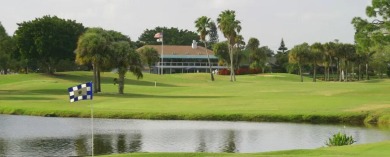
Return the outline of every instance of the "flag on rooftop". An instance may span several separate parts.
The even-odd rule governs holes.
[[[154,36],[154,38],[160,39],[158,38],[163,38],[163,33],[158,32],[158,34],[157,32]]]
[[[92,86],[92,82],[89,82],[82,84],[72,87],[68,88],[69,95],[70,101],[71,102],[75,102],[75,101],[91,99],[92,101],[93,95]]]

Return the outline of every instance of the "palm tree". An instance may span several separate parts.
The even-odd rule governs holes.
[[[233,81],[233,77],[235,77],[233,65],[233,47],[235,44],[237,35],[238,35],[241,30],[241,28],[240,21],[235,19],[235,11],[231,10],[226,10],[222,12],[217,19],[218,27],[220,29],[224,36],[228,40],[228,44],[230,59],[230,73],[231,71],[230,77],[230,81]]]
[[[210,31],[210,18],[209,18],[205,16],[200,16],[195,22],[195,26],[197,29],[198,34],[199,32],[200,40],[204,43],[208,60],[209,67],[209,71],[211,76],[211,80],[214,81],[214,77],[212,72],[211,61],[210,63],[209,53],[207,51],[207,43],[205,39],[206,37],[206,35],[208,35]]]
[[[236,45],[235,43],[233,54],[235,55],[235,60],[234,58],[235,62],[234,67],[235,69],[239,69],[240,62],[244,56],[242,52],[242,51],[245,47],[244,48],[245,44],[245,43],[244,39],[242,35],[237,35],[235,39],[236,41],[235,40]],[[236,78],[234,74],[234,81],[236,81]]]
[[[317,66],[321,61],[322,63],[324,54],[324,49],[322,44],[317,42],[310,46],[310,53],[309,58],[310,56],[310,62],[312,63],[313,67],[313,82],[316,82],[316,72]]]
[[[326,63],[328,64],[324,67],[326,68],[327,66],[327,70],[325,70],[327,74],[327,76],[326,80],[330,81],[330,71],[332,71],[332,76],[333,74],[333,67],[332,69],[333,63],[333,59],[336,53],[336,49],[337,49],[336,43],[332,42],[328,42],[323,45],[326,58]],[[333,75],[332,78],[333,80]]]
[[[130,70],[137,78],[138,79],[143,77],[142,72],[141,73],[142,66],[139,55],[132,49],[129,42],[125,41],[120,41],[116,42],[113,42],[110,47],[111,61],[114,67],[118,69],[118,76],[119,74],[118,83],[118,93],[120,94],[124,94],[124,79],[126,74],[128,70],[129,67],[131,69]]]
[[[252,38],[254,37],[250,38],[248,41],[248,44],[246,45],[246,49],[249,54],[248,55],[248,60],[249,64],[251,64],[253,59],[252,56],[255,52],[256,54],[256,50],[259,48],[260,44],[259,40],[256,38]]]
[[[159,55],[156,49],[152,48],[154,47],[145,46],[145,47],[139,50],[139,52],[141,56],[141,60],[145,63],[147,63],[149,68],[149,72],[151,73],[152,67],[152,65],[158,61],[159,59]]]
[[[289,53],[289,61],[290,63],[294,63],[298,64],[299,71],[301,79],[301,82],[303,82],[302,67],[302,65],[306,63],[308,57],[307,57],[310,52],[310,49],[308,44],[306,43],[302,43],[304,44],[294,46],[294,47]]]
[[[92,63],[93,69],[93,71],[94,93],[101,92],[100,83],[100,69],[102,65],[106,63],[109,57],[108,54],[109,46],[111,42],[111,39],[109,35],[106,31],[100,28],[89,28],[84,34],[79,37],[76,50],[76,62],[79,64],[87,64]]]

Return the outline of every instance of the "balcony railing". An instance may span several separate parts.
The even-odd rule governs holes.
[[[157,62],[155,66],[156,67],[173,68],[208,68],[209,66],[208,62],[164,62],[162,65],[162,62]],[[217,69],[226,68],[226,66],[219,66],[218,63],[212,62],[211,65],[214,68],[219,68]]]

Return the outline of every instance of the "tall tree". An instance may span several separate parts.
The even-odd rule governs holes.
[[[197,32],[199,33],[200,40],[204,43],[206,51],[209,66],[210,78],[211,76],[211,81],[214,81],[214,76],[213,76],[211,64],[208,51],[206,37],[209,34],[210,30],[210,18],[209,18],[205,16],[200,16],[195,22],[195,27],[197,28]]]
[[[311,63],[313,67],[313,82],[316,82],[316,75],[317,65],[321,63],[323,61],[324,57],[324,49],[322,44],[317,42],[317,43],[312,44],[310,47],[310,51],[309,58]]]
[[[118,93],[120,94],[124,94],[124,92],[125,76],[129,68],[132,73],[138,78],[136,79],[142,78],[143,76],[141,69],[142,69],[142,64],[139,55],[131,48],[130,43],[129,41],[117,41],[110,44],[110,55],[111,64],[113,64],[113,67],[117,69],[118,71],[119,78],[118,79]]]
[[[373,61],[373,57],[378,52],[390,53],[389,51],[382,51],[387,49],[390,45],[390,36],[388,35],[390,31],[390,3],[385,0],[372,0],[371,5],[366,7],[366,14],[369,18],[374,19],[371,23],[367,19],[363,19],[359,17],[353,18],[352,23],[354,26],[356,31],[355,34],[356,49],[359,56],[364,57],[368,57],[367,59],[363,59],[366,61],[366,76],[369,80],[368,70],[369,60]],[[374,57],[375,58],[379,57]]]
[[[230,59],[230,69],[231,73],[230,76],[230,81],[233,81],[233,77],[235,77],[235,75],[233,65],[233,47],[236,43],[236,38],[240,32],[241,30],[241,22],[235,18],[235,11],[231,10],[226,10],[219,14],[219,15],[217,19],[218,27],[220,29],[224,36],[228,40],[228,44]]]
[[[11,56],[13,52],[15,52],[16,47],[15,44],[14,40],[7,34],[5,29],[4,28],[0,22],[0,74],[2,70],[4,75],[8,73],[8,69],[12,66],[13,62],[14,62]]]
[[[248,50],[255,51],[258,47],[259,49],[260,44],[259,40],[256,38],[250,38],[248,41],[247,46],[246,44],[246,49]]]
[[[167,45],[191,45],[192,41],[197,39],[199,38],[196,32],[193,32],[188,30],[184,30],[172,27],[171,28],[163,27],[157,27],[153,29],[147,29],[142,33],[138,39],[139,42],[146,45],[160,45],[161,43],[156,41],[154,37],[155,34],[159,32],[163,32],[164,38],[164,44]]]
[[[74,51],[77,45],[76,45],[78,37],[84,32],[84,28],[82,24],[72,20],[67,20],[59,18],[55,16],[44,16],[41,18],[36,18],[35,20],[19,23],[18,26],[19,26],[15,33],[15,37],[18,48],[23,57],[31,61],[35,61],[41,63],[41,67],[46,70],[46,72],[51,74],[55,72],[55,67],[59,60],[64,59],[74,60],[75,58]]]
[[[327,74],[327,76],[326,80],[330,81],[330,75],[332,70],[332,75],[334,75],[333,70],[333,59],[336,54],[337,48],[337,47],[336,43],[332,42],[328,42],[323,45],[323,46],[325,54],[325,61],[324,63],[326,64],[325,67],[327,70],[325,70]],[[333,80],[333,77],[332,78]]]
[[[110,45],[113,40],[109,33],[101,28],[89,28],[79,39],[77,43],[76,54],[76,62],[83,65],[92,63],[93,71],[94,93],[101,92],[100,85],[100,70],[103,65],[108,63],[110,58],[109,53],[109,49]]]
[[[245,44],[244,37],[241,35],[237,35],[235,39],[236,41],[235,40],[236,45],[233,48],[234,64],[233,62],[234,66],[233,65],[234,69],[238,70],[240,66],[242,60],[244,60],[245,56],[244,52],[243,52],[245,48]],[[234,74],[234,81],[236,81],[236,78]]]
[[[249,39],[247,44],[246,47],[247,52],[249,52],[248,58],[248,62],[251,63],[252,63],[252,54],[256,52],[257,49],[259,48],[260,44],[259,40],[257,38],[253,38],[253,37]]]
[[[304,44],[297,45],[292,49],[291,50],[289,54],[289,61],[290,63],[294,63],[298,65],[300,77],[301,77],[301,82],[303,82],[302,67],[306,62],[307,64],[307,57],[310,52],[310,48],[308,44],[306,43],[302,43]]]
[[[217,29],[218,31],[218,29],[214,21],[211,20],[209,24],[210,31],[209,32],[209,42],[208,40],[209,45],[208,45],[209,47],[207,48],[212,49],[213,45],[219,42],[219,37]]]
[[[287,72],[288,70],[289,65],[288,62],[288,52],[289,52],[287,47],[285,45],[283,38],[282,39],[280,45],[280,47],[279,47],[276,55],[275,56],[276,62],[275,62],[278,67],[279,67],[281,73],[282,72]]]
[[[227,43],[228,42],[218,42],[220,43],[216,43],[213,47],[213,50],[215,54],[216,57],[218,57],[219,63],[223,65],[227,65],[229,67],[231,62],[230,61],[229,48],[227,47],[229,47]]]
[[[159,59],[159,55],[156,49],[153,48],[148,46],[145,46],[145,47],[139,50],[138,50],[140,54],[141,58],[142,61],[147,64],[149,68],[149,72],[151,73],[152,67],[152,65],[158,61]]]
[[[263,73],[264,73],[268,63],[268,58],[272,57],[273,51],[269,48],[267,46],[263,46],[259,48],[258,48],[251,54],[251,58],[253,59],[251,66],[257,68],[261,68]]]
[[[280,47],[277,49],[283,53],[288,49],[285,45],[283,38],[282,38],[280,46]]]

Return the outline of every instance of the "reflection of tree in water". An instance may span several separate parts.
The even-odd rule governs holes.
[[[1,139],[0,140],[0,156],[5,155],[5,153],[7,149],[7,144],[5,140]]]
[[[130,139],[131,139],[129,144],[130,148],[129,152],[140,152],[142,149],[142,135],[140,133],[136,133],[131,135],[130,134]]]
[[[113,139],[111,135],[94,135],[94,154],[99,155],[105,154],[109,154],[113,153],[113,149],[111,141]]]
[[[75,146],[76,152],[78,156],[86,156],[90,154],[88,150],[88,146],[87,143],[88,139],[87,138],[89,137],[85,136],[80,136],[79,138],[75,140]]]
[[[236,150],[235,137],[235,132],[233,130],[229,130],[228,132],[228,136],[225,142],[225,144],[222,151],[224,152],[231,153],[238,152],[237,148]]]
[[[118,153],[123,153],[127,152],[126,142],[126,138],[125,134],[120,134],[118,135],[117,144],[117,149]]]
[[[199,131],[200,136],[199,139],[199,144],[196,150],[196,152],[206,152],[206,147],[205,136],[205,132],[206,131],[203,130]]]

